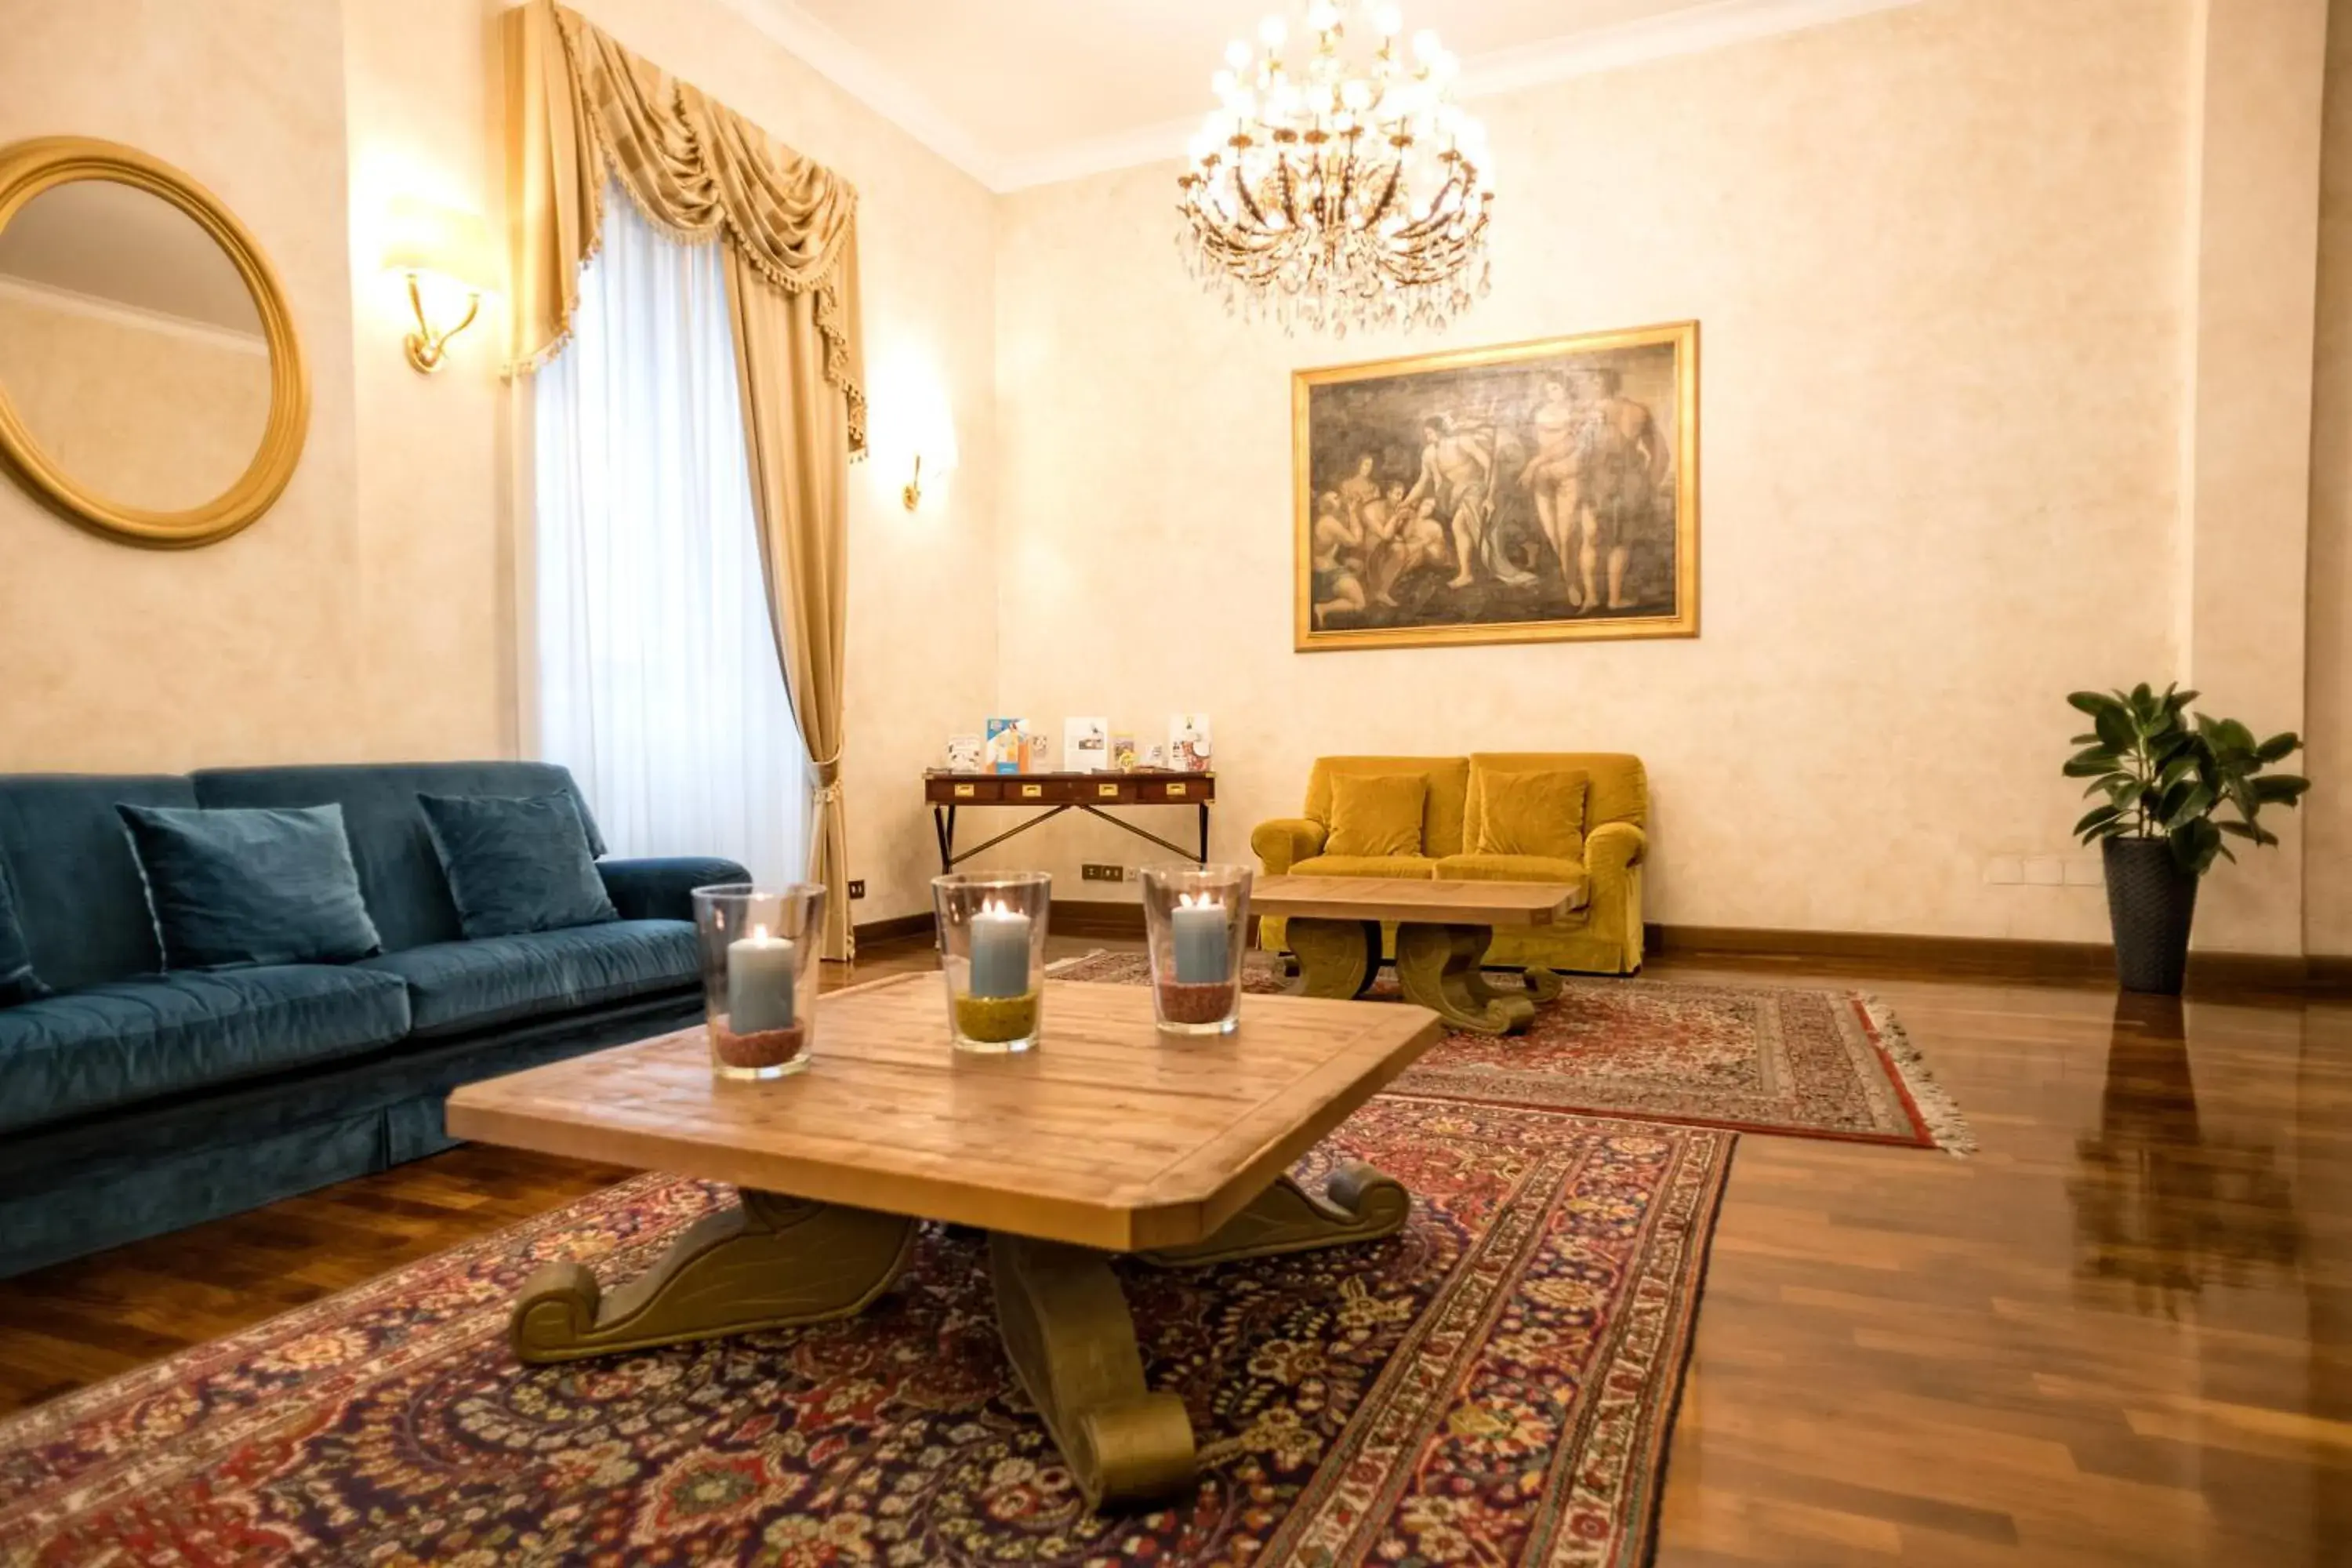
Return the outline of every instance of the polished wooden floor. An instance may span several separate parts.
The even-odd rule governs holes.
[[[1763,1136],[1742,1139],[1719,1226],[1664,1495],[1660,1564],[2225,1564],[2243,1568],[2352,1564],[2352,1005],[2278,998],[2133,1005],[2103,988],[1759,961],[1740,967],[1781,981],[1864,984],[1887,997],[1969,1116],[1984,1147],[1976,1159]],[[0,1284],[0,1409],[21,1407],[204,1341],[597,1188],[623,1172],[471,1146],[415,1165]],[[856,978],[929,964],[926,947],[868,956]],[[1667,958],[1654,973],[1703,979],[1707,965]]]

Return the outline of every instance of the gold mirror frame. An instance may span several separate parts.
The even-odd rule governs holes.
[[[0,230],[32,198],[55,186],[80,180],[103,179],[142,189],[172,204],[196,223],[233,261],[255,302],[268,349],[271,383],[270,410],[257,451],[240,477],[214,500],[183,511],[154,510],[111,501],[75,480],[44,452],[0,384],[0,462],[39,499],[69,520],[107,537],[150,548],[193,548],[223,540],[257,520],[280,497],[299,461],[307,435],[310,393],[302,355],[281,284],[253,237],[208,190],[180,170],[130,146],[88,137],[49,137],[19,142],[0,149]]]

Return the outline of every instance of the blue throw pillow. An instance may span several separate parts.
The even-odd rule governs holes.
[[[604,887],[579,810],[567,793],[524,798],[418,795],[465,935],[468,940],[562,929],[616,921],[619,917]]]
[[[380,938],[363,900],[339,805],[310,807],[213,809],[119,805],[144,879],[165,970],[215,969],[352,960],[381,952]]]
[[[5,859],[0,859],[0,1006],[6,1006],[48,995],[48,989],[34,973],[29,948],[22,928],[16,894]]]

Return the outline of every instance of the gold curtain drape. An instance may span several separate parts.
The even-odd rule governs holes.
[[[846,462],[866,445],[854,187],[827,169],[782,147],[747,120],[646,61],[553,0],[532,0],[505,16],[514,371],[526,374],[562,349],[577,303],[580,270],[600,241],[605,180],[614,178],[650,221],[686,243],[726,241],[729,295],[762,564],[780,661],[814,769],[812,877],[828,888],[824,956],[851,957],[845,826],[840,791],[846,598]]]

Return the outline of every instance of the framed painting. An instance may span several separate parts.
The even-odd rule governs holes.
[[[1296,373],[1293,380],[1297,649],[1303,651],[1419,645],[1696,636],[1697,631],[1697,322],[1685,322]]]

